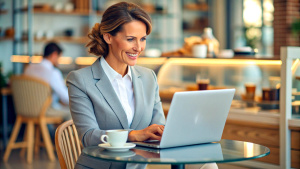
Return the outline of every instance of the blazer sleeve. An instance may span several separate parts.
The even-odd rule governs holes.
[[[156,75],[155,75],[154,71],[151,71],[155,81],[155,97],[154,101],[153,114],[151,122],[151,124],[154,124],[165,125],[165,118],[164,113],[162,108],[162,104],[159,94],[159,87],[157,81]]]
[[[92,102],[87,94],[86,90],[86,86],[83,79],[81,74],[75,71],[73,71],[68,75],[67,82],[69,97],[69,104],[72,117],[75,125],[77,129],[82,142],[84,146],[87,146],[96,145],[102,142],[100,140],[101,135],[105,134],[105,130],[101,130],[99,127],[95,116],[93,107]]]

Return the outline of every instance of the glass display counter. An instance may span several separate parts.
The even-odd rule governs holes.
[[[169,58],[155,66],[160,67],[157,75],[159,87],[162,95],[161,96],[163,101],[170,101],[171,98],[174,92],[179,91],[194,90],[198,90],[197,80],[196,76],[206,76],[209,80],[209,85],[208,89],[236,88],[236,92],[233,104],[233,108],[240,108],[250,112],[266,111],[273,113],[279,113],[279,95],[281,81],[280,74],[282,61],[277,59],[257,59],[253,58],[241,59],[235,59],[195,58]],[[298,96],[300,88],[300,81],[295,77],[300,77],[299,61],[295,61],[292,63],[293,67],[292,90],[293,114],[299,114],[299,101]],[[249,83],[255,87],[253,99],[247,99],[246,87]],[[155,59],[163,59],[161,58],[147,58],[153,62],[159,62]],[[152,64],[147,61],[142,61],[146,63]],[[266,91],[273,93],[266,93]]]
[[[157,76],[158,82],[160,89],[160,94],[166,116],[173,94],[178,91],[198,90],[197,79],[198,75],[203,76],[203,73],[209,80],[209,89],[235,88],[236,92],[223,134],[223,139],[234,139],[264,144],[271,147],[271,153],[269,157],[261,160],[271,165],[280,165],[280,168],[300,167],[299,154],[300,148],[299,144],[300,128],[299,110],[300,88],[300,78],[299,59],[300,47],[289,47],[282,50],[281,60],[277,59],[233,58],[228,59],[210,58],[168,58],[155,66],[160,67]],[[247,98],[246,86],[250,84],[255,87],[253,99]],[[266,95],[271,90],[277,91],[275,96]],[[161,59],[159,58],[147,58],[150,60]]]
[[[245,83],[252,83],[256,85],[256,95],[261,95],[263,87],[269,87],[274,84],[274,79],[280,82],[280,70],[281,60],[272,60],[250,59],[212,59],[204,58],[206,59],[196,58],[170,58],[161,68],[158,74],[158,82],[161,89],[167,89],[173,87],[188,89],[190,85],[196,85],[196,78],[197,74],[206,74],[210,81],[209,86],[212,86],[212,88],[236,88],[237,90],[236,94],[243,94],[245,91]]]

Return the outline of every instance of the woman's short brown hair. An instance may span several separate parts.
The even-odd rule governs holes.
[[[151,19],[149,15],[140,7],[137,5],[133,3],[124,2],[120,2],[113,5],[108,8],[104,13],[102,17],[101,23],[96,23],[88,35],[89,39],[90,37],[90,42],[85,46],[90,48],[89,49],[89,53],[93,54],[97,56],[101,56],[106,57],[109,51],[108,46],[108,45],[103,38],[103,33],[108,33],[114,36],[120,31],[122,30],[122,26],[127,23],[132,22],[130,21],[137,20],[143,22],[146,26],[146,31],[147,35],[150,34],[151,30],[152,30]]]

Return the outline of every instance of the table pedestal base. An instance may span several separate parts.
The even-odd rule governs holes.
[[[171,165],[171,169],[185,169],[185,164],[178,164],[176,165]]]

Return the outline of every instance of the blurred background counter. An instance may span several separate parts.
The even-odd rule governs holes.
[[[263,96],[263,91],[267,89],[273,89],[279,91],[285,89],[280,89],[282,69],[282,60],[278,59],[266,59],[250,57],[235,57],[230,59],[210,58],[169,58],[164,60],[157,61],[163,58],[139,58],[138,64],[153,69],[157,72],[158,82],[160,89],[160,95],[163,103],[163,107],[166,117],[174,93],[182,91],[198,90],[197,80],[196,78],[197,74],[205,74],[206,78],[209,78],[209,83],[208,90],[213,89],[218,89],[235,88],[236,92],[234,98],[225,127],[223,135],[223,139],[230,139],[248,141],[265,145],[271,148],[271,155],[260,159],[259,161],[277,165],[279,164],[280,144],[280,104],[279,95],[271,99]],[[289,75],[292,80],[292,89],[284,92],[291,92],[291,108],[292,116],[288,121],[289,128],[291,132],[291,153],[292,167],[300,168],[300,130],[299,95],[300,81],[297,79],[300,74],[298,59],[294,59],[290,67],[291,73]],[[254,95],[253,99],[246,98],[246,89],[245,85],[250,83],[255,86]]]

